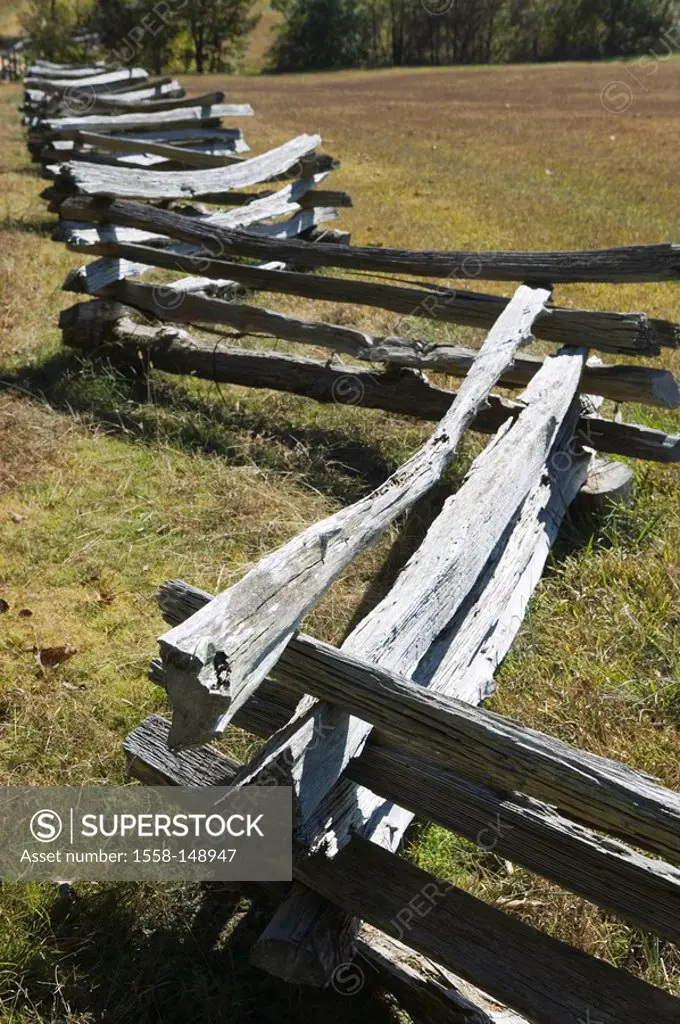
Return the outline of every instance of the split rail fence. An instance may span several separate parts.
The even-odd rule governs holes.
[[[643,314],[562,309],[550,301],[555,283],[673,281],[680,277],[680,249],[673,244],[555,253],[427,251],[351,246],[346,232],[324,230],[350,198],[325,186],[336,161],[320,152],[318,135],[302,135],[267,153],[251,157],[241,131],[221,122],[253,114],[250,106],[225,104],[221,92],[192,98],[171,78],[150,80],[143,69],[57,68],[41,61],[28,71],[24,109],[30,150],[53,182],[43,195],[60,218],[54,237],[79,255],[97,257],[69,275],[64,288],[95,297],[61,314],[64,344],[114,361],[212,380],[303,395],[318,402],[348,401],[437,423],[426,442],[374,492],[315,524],[257,563],[237,584],[214,596],[175,579],[162,586],[158,601],[168,625],[150,676],[167,691],[173,720],[151,716],[124,741],[131,774],[146,784],[167,785],[282,784],[294,794],[294,884],[274,891],[282,902],[252,953],[255,964],[292,982],[327,986],[341,966],[359,954],[415,1021],[679,1024],[680,999],[539,931],[407,862],[397,851],[413,816],[437,823],[483,846],[492,833],[494,850],[663,940],[680,941],[680,796],[642,772],[568,745],[481,708],[520,626],[562,521],[580,492],[626,492],[631,470],[603,454],[667,463],[680,462],[680,436],[601,415],[603,400],[678,409],[680,393],[670,372],[628,360],[678,346],[679,325]],[[446,502],[389,592],[337,648],[298,632],[304,620],[349,564],[440,481],[468,428],[492,436],[459,488]],[[418,323],[430,319],[485,329],[487,337],[479,350],[400,334],[384,337],[344,325],[289,316],[247,301],[247,292],[281,294],[386,309]],[[328,350],[326,359],[205,341],[180,326],[191,322]],[[250,764],[240,766],[209,745],[231,721],[266,740]],[[458,287],[473,279],[519,282],[511,299]],[[521,352],[535,337],[558,347],[544,359]],[[462,377],[457,392],[432,384],[426,371]],[[157,268],[189,275],[153,284],[140,279]],[[385,283],[394,272],[424,279],[424,285]],[[512,400],[493,393],[496,386],[520,391]]]

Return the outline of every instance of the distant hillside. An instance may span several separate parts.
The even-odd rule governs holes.
[[[267,0],[260,0],[254,10],[261,15],[260,20],[250,38],[247,52],[244,61],[244,70],[251,72],[256,72],[262,69],[266,61],[266,54],[273,41],[274,36],[272,31],[273,27],[281,21],[283,15],[271,9]]]
[[[5,0],[0,6],[0,36],[8,36],[19,35],[22,31],[19,19],[19,13],[24,5],[22,0]]]

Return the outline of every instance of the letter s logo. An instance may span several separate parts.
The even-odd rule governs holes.
[[[29,826],[31,833],[36,840],[40,842],[51,842],[57,839],[62,832],[63,824],[61,818],[55,811],[48,809],[42,809],[34,814],[31,819]]]

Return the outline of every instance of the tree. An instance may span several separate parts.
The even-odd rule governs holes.
[[[51,60],[63,60],[69,55],[72,34],[76,27],[76,19],[74,10],[66,0],[30,0],[21,18],[22,27],[31,38],[33,50]]]
[[[369,43],[372,31],[369,13],[360,0],[273,0],[272,7],[284,14],[285,20],[276,28],[277,38],[270,51],[270,69],[279,71],[307,69],[329,69],[355,66],[365,62],[369,55]]]
[[[92,27],[99,32],[104,47],[111,51],[113,58],[126,65],[137,63],[148,63],[156,74],[160,74],[171,61],[174,43],[181,29],[180,12],[187,0],[105,0],[98,0],[92,19]]]
[[[254,0],[190,0],[182,12],[187,25],[193,46],[196,69],[201,75],[206,70],[213,72],[233,70],[237,59],[245,49],[248,34],[253,30],[259,19],[259,15],[252,15]]]

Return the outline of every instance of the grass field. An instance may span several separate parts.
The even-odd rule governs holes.
[[[180,381],[156,373],[145,385],[60,350],[56,315],[74,300],[59,289],[75,258],[49,240],[52,221],[37,196],[44,185],[28,164],[17,112],[18,86],[0,89],[3,190],[0,202],[0,595],[10,607],[0,618],[0,779],[7,783],[97,784],[123,782],[122,739],[144,716],[167,706],[144,675],[162,625],[152,597],[159,582],[174,575],[215,591],[238,579],[255,560],[301,528],[371,489],[428,434],[426,425],[368,410],[318,406],[292,396]],[[301,132],[320,131],[326,149],[343,160],[331,183],[352,193],[355,206],[341,218],[357,242],[416,247],[568,248],[676,240],[680,184],[673,153],[680,122],[680,63],[670,62],[647,79],[634,64],[347,73],[277,77],[186,79],[189,88],[223,86],[230,101],[251,101],[258,114],[245,131],[255,153]],[[581,746],[625,760],[679,788],[678,729],[680,722],[680,479],[677,468],[636,464],[637,501],[588,530],[568,523],[517,643],[499,673],[495,709]],[[268,914],[245,901],[192,886],[79,886],[74,903],[60,904],[51,885],[3,885],[0,906],[0,1022],[84,1024],[100,1021],[293,1021],[323,1014],[331,1021],[396,1020],[392,1008],[364,993],[351,999],[287,989],[247,967],[247,944],[265,924]],[[680,952],[625,926],[591,905],[436,828],[418,825],[406,850],[419,863],[548,931],[680,995]],[[347,572],[305,627],[331,641],[340,641],[359,608],[367,610],[387,587],[423,525],[413,516]],[[557,302],[603,309],[636,309],[680,321],[680,293],[676,284],[560,287]],[[388,313],[267,296],[266,303],[387,332],[397,320]],[[624,417],[678,432],[679,415],[625,406]],[[617,80],[630,86],[626,111],[609,114],[600,101],[601,90]],[[41,668],[35,651],[69,642],[78,652],[56,669]],[[466,438],[443,492],[453,487],[482,443]],[[247,756],[250,739],[233,731],[222,744],[234,755]],[[475,333],[437,326],[435,336],[474,341]],[[679,355],[667,352],[659,363],[680,374]]]

